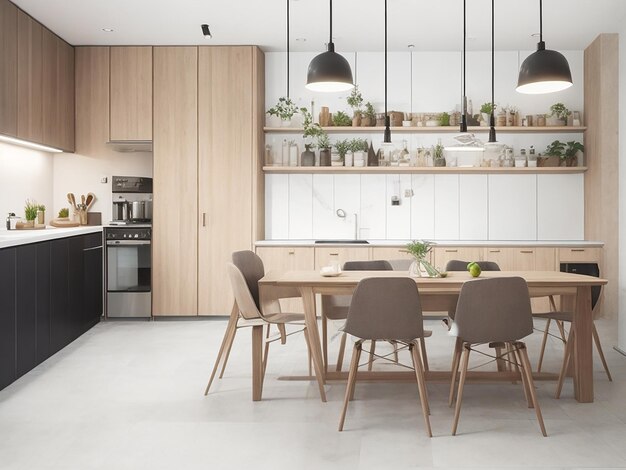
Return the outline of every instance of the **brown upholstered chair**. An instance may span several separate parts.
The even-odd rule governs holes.
[[[264,268],[262,260],[254,252],[246,250],[233,253],[232,258],[234,264],[228,263],[227,272],[235,298],[235,306],[238,311],[236,315],[231,315],[215,364],[204,394],[207,395],[221,360],[224,360],[219,377],[221,379],[223,375],[237,330],[244,327],[267,326],[265,345],[263,359],[263,371],[265,371],[269,349],[269,344],[274,341],[269,339],[270,327],[273,323],[279,327],[281,342],[285,342],[285,324],[295,324],[304,327],[304,315],[300,313],[282,313],[278,301],[271,303],[271,308],[264,311],[260,308],[258,281],[264,276]],[[281,297],[299,296],[295,289],[292,293],[288,292]]]
[[[529,407],[534,407],[542,434],[547,436],[536,394],[525,344],[520,340],[533,332],[533,321],[528,288],[524,279],[516,277],[477,280],[466,282],[461,289],[456,310],[455,321],[457,326],[458,336],[462,343],[462,348],[455,348],[450,391],[450,404],[454,399],[454,391],[460,362],[461,368],[452,433],[456,435],[460,413],[463,389],[467,373],[470,353],[474,345],[487,344],[491,347],[506,348],[505,358],[521,370],[522,385]]]
[[[410,351],[418,385],[422,411],[428,436],[432,436],[429,418],[429,408],[423,368],[419,350],[418,339],[423,337],[424,332],[421,306],[418,291],[414,280],[406,278],[369,278],[361,280],[354,292],[344,329],[347,333],[359,338],[354,345],[347,387],[338,430],[343,430],[348,404],[354,395],[357,372],[363,341],[367,340],[376,341],[381,340],[394,341],[406,345]]]

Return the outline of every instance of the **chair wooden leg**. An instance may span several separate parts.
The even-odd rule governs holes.
[[[225,349],[229,343],[229,339],[231,335],[231,329],[236,330],[237,320],[237,316],[233,316],[231,315],[219,350],[218,355],[211,374],[210,378],[206,387],[204,395],[207,395],[218,368],[221,359]],[[220,379],[222,377],[223,371],[220,375]]]
[[[452,430],[452,435],[456,435],[460,414],[462,399],[463,389],[467,373],[469,361],[470,349],[469,344],[464,346],[463,354],[461,372],[459,382],[453,425]]]
[[[519,366],[516,366],[517,371],[520,372],[524,395],[525,399],[527,402],[528,408],[532,408],[534,406],[531,399],[529,388],[526,378],[525,373],[519,369]],[[523,364],[521,356],[518,348],[513,344],[514,355],[514,359],[518,365],[522,365]]]
[[[287,335],[286,334],[286,329],[285,324],[277,324],[277,327],[279,331],[281,339],[281,344],[286,344]]]
[[[397,365],[399,360],[398,353],[398,345],[396,341],[390,341],[393,347],[393,348],[394,361]]]
[[[338,428],[338,431],[342,431],[344,424],[349,401],[352,400],[354,392],[359,361],[361,353],[361,341],[358,341],[354,346],[346,390],[343,407]]]
[[[564,343],[566,342],[566,336],[564,328],[563,322],[557,320],[556,323],[560,333],[561,338]]]
[[[337,358],[336,371],[341,373],[344,358],[345,350],[347,335],[344,331],[341,337],[338,356]]]
[[[368,369],[366,370],[370,371],[372,370],[375,352],[376,346],[376,341],[371,339],[370,356],[369,354]]]
[[[514,371],[518,373],[520,372],[519,367],[517,361],[515,357],[514,350],[513,346],[509,342],[505,343],[506,349],[506,356],[505,354],[507,366],[509,371]],[[517,380],[515,379],[510,383],[517,384]]]
[[[228,339],[228,343],[226,347],[225,355],[221,370],[218,378],[221,379],[223,376],[229,357],[236,333],[237,328],[236,327],[232,329],[231,329],[229,338]]]
[[[328,322],[326,316],[322,314],[321,322],[322,326],[322,346],[323,362],[324,372],[327,373],[328,371]]]
[[[529,391],[539,425],[543,436],[547,438],[547,434],[542,416],[539,403],[537,399],[532,376],[532,372],[530,362],[528,358],[526,346],[522,343],[521,343],[519,351],[522,361],[522,370],[526,377],[526,382],[527,382]]]
[[[429,366],[426,348],[425,338],[423,337],[419,339],[420,346],[422,359],[423,361],[423,367],[425,371],[429,371]]]
[[[609,381],[612,381],[612,377],[609,370],[601,345],[598,333],[594,323],[592,323],[592,330],[593,338],[602,363],[606,373]]]
[[[268,341],[270,334],[271,324],[267,324],[267,329],[265,339],[265,344],[263,358],[263,376],[264,378],[265,374],[266,369],[270,343]]]
[[[575,338],[575,334],[574,330],[573,325],[571,326],[564,353],[564,357],[559,376],[557,384],[557,388],[555,394],[555,398],[559,400],[561,393],[566,373],[569,366],[570,358],[573,350]]]
[[[546,325],[543,334],[542,342],[540,352],[537,368],[537,373],[541,372],[542,364],[544,357],[545,349],[549,332],[550,324],[551,324],[551,320],[549,317],[546,322]]]
[[[414,342],[409,345],[409,351],[410,351],[417,380],[421,404],[427,435],[432,438],[432,432],[429,417],[430,411],[429,407],[426,387],[422,360],[417,343],[418,342]]]
[[[500,347],[495,347],[497,371],[499,372],[506,371],[508,370],[508,365],[504,359],[502,359],[502,348]]]
[[[455,394],[456,382],[459,366],[462,350],[462,346],[463,342],[458,336],[456,339],[454,352],[453,353],[453,360],[451,370],[451,380],[449,398],[449,406],[451,407],[454,401]]]

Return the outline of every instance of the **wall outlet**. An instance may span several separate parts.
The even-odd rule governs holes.
[[[404,193],[404,197],[407,198],[413,197],[414,195],[414,193],[412,189],[405,189]]]
[[[106,184],[108,181],[108,177],[104,176],[105,177],[101,177],[100,181],[102,184]]]

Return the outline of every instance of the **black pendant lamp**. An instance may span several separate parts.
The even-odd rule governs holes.
[[[351,90],[354,86],[352,72],[348,61],[342,56],[335,51],[332,35],[332,0],[330,0],[330,37],[327,51],[316,56],[309,64],[306,88],[312,91],[321,92],[341,92]]]
[[[385,118],[384,143],[392,143],[391,139],[390,118],[388,114],[387,107],[387,77],[388,73],[387,46],[387,0],[385,0],[384,7],[384,72],[384,91],[385,113]]]
[[[557,51],[545,49],[545,42],[543,41],[542,22],[542,0],[540,0],[540,40],[537,46],[537,51],[530,55],[521,65],[519,75],[516,91],[526,94],[541,94],[550,93],[563,90],[573,86],[570,68],[566,58],[562,54]]]
[[[494,6],[495,0],[492,0],[491,3],[491,105],[490,124],[489,137],[488,142],[492,143],[496,142],[495,115],[495,102],[494,98],[495,76],[495,32],[494,34],[495,26],[495,21]]]
[[[460,132],[464,133],[467,132],[467,108],[466,85],[466,0],[463,0],[463,42],[462,65],[462,108],[460,128]]]

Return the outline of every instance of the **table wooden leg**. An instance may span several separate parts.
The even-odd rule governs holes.
[[[300,290],[303,301],[306,328],[305,332],[308,336],[309,344],[313,362],[315,373],[319,388],[321,398],[323,402],[326,402],[326,396],[324,388],[325,378],[320,339],[317,321],[315,302],[315,295],[311,287],[301,287]]]
[[[573,346],[575,370],[574,373],[574,387],[575,397],[579,402],[588,403],[594,401],[593,380],[592,341],[593,322],[591,304],[591,287],[587,286],[580,286],[577,288],[576,305],[572,326],[575,332],[575,341]]]
[[[263,325],[252,326],[252,389],[253,401],[260,401],[262,396],[263,378]]]

